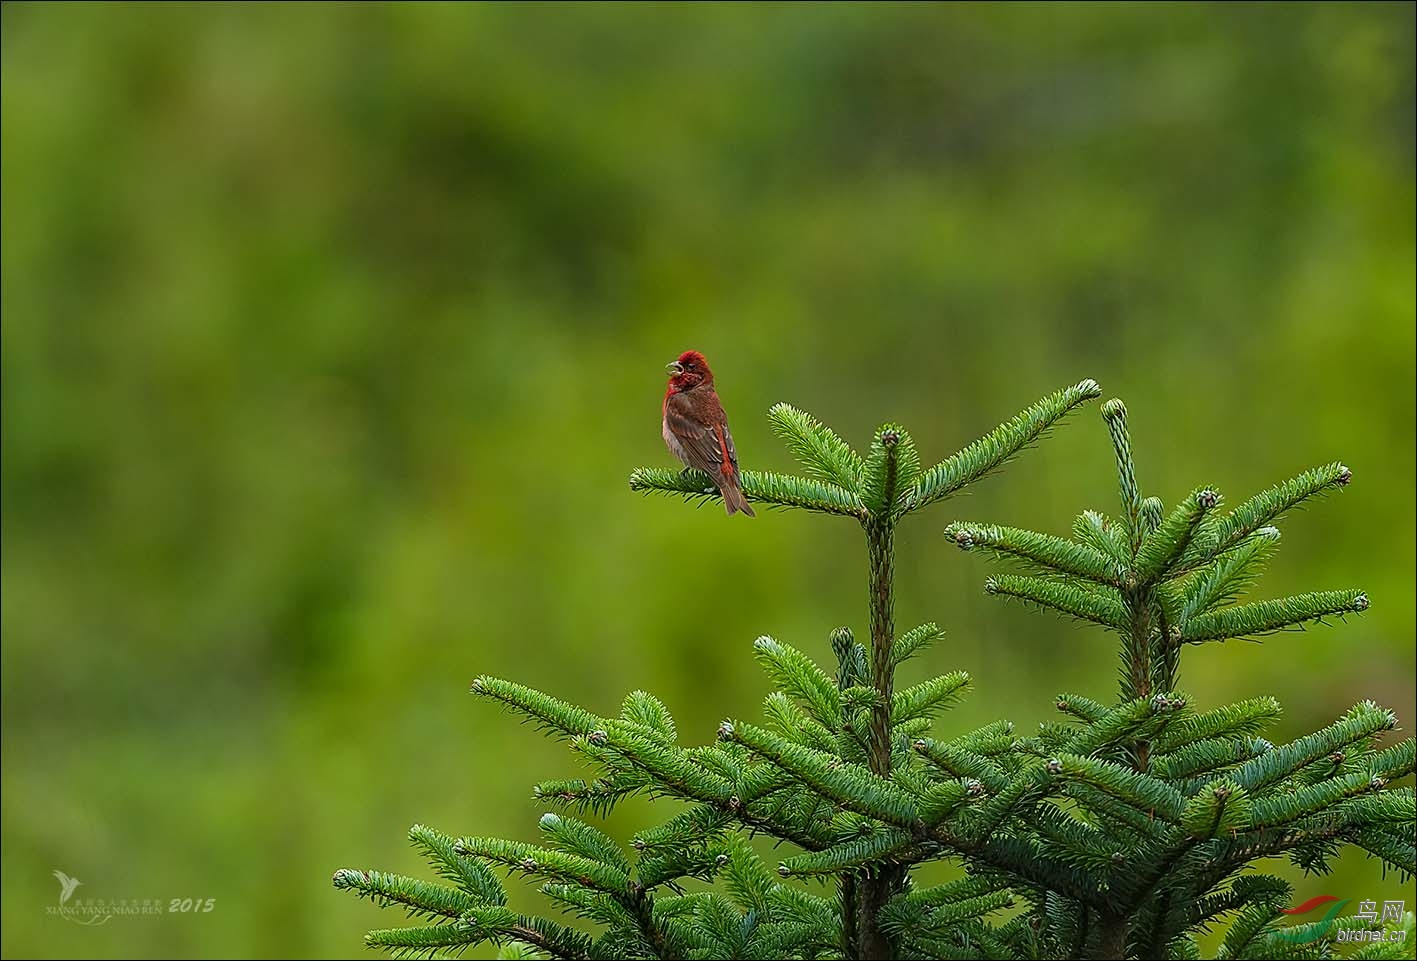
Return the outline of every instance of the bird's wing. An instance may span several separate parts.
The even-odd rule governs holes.
[[[736,472],[738,464],[734,442],[725,417],[722,422],[723,423],[724,447],[727,453],[730,462]]]
[[[731,466],[727,472],[736,472],[736,455],[719,407],[717,417],[704,418],[698,404],[682,392],[670,395],[665,407],[665,420],[670,430],[681,443],[687,465],[711,475],[724,472],[725,460]],[[719,426],[714,426],[710,421],[717,421]]]

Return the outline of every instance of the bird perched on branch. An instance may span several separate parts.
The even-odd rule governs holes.
[[[691,349],[666,366],[670,378],[663,404],[662,434],[668,448],[681,462],[708,475],[722,495],[729,516],[741,511],[752,518],[755,514],[743,493],[735,448],[723,409],[715,389],[713,375],[704,356]]]

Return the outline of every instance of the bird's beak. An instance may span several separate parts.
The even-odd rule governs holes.
[[[666,364],[666,371],[668,374],[676,376],[683,373],[683,366],[676,360]]]

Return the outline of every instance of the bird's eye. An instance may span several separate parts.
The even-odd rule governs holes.
[[[686,361],[684,365],[686,369],[694,369],[696,365],[691,359],[690,361]]]

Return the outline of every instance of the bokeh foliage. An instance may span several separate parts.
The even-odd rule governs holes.
[[[1172,503],[1197,475],[1237,492],[1339,457],[1362,480],[1287,536],[1265,589],[1364,584],[1374,608],[1340,632],[1312,631],[1188,657],[1182,683],[1215,705],[1264,693],[1287,705],[1279,736],[1314,729],[1357,700],[1373,697],[1414,726],[1414,23],[1411,5],[500,6],[201,7],[6,4],[3,10],[3,370],[3,948],[6,955],[341,955],[372,914],[328,886],[330,866],[355,861],[416,869],[400,835],[416,819],[518,838],[536,812],[524,787],[563,764],[559,751],[465,696],[474,674],[504,675],[609,711],[630,688],[658,692],[692,742],[761,699],[750,641],[766,632],[806,645],[860,609],[855,525],[775,515],[744,523],[627,493],[624,468],[657,457],[661,363],[692,345],[713,359],[745,469],[782,469],[762,413],[779,400],[806,407],[860,445],[883,416],[908,423],[927,461],[988,429],[999,411],[1086,373],[1129,402],[1134,428],[1152,438],[1137,469]],[[982,694],[953,715],[961,731],[1001,716],[1036,722],[1057,690],[1110,695],[1113,654],[1085,629],[987,603],[979,572],[926,526],[899,541],[897,619],[948,630],[923,671],[969,670]],[[1105,433],[1074,426],[938,520],[983,516],[1041,530],[1111,492]],[[44,915],[57,896],[54,867],[84,880],[78,897],[216,897],[214,912],[77,927]],[[1415,899],[1358,856],[1331,878],[1295,880],[1298,895]],[[641,819],[630,809],[609,822],[622,840]]]

